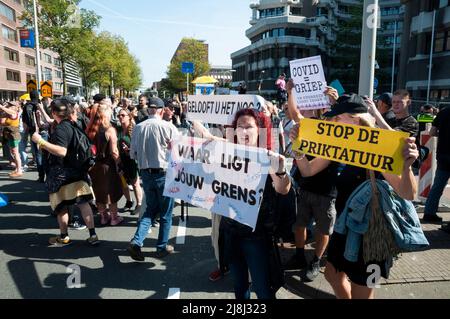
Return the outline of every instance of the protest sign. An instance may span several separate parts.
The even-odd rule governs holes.
[[[400,175],[403,168],[404,160],[402,155],[405,139],[409,137],[408,133],[338,123],[308,119],[302,119],[300,122],[300,130],[298,139],[294,142],[293,149],[295,151],[330,160],[355,166],[366,168],[371,170]]]
[[[257,95],[231,95],[227,96],[223,95],[218,95],[206,96],[198,95],[194,96],[190,95],[188,98],[187,115],[187,120],[197,120],[204,123],[208,123],[226,125],[232,124],[235,114],[240,110],[246,108],[252,108],[260,110],[265,101],[263,98]]]
[[[296,101],[299,108],[305,110],[309,110],[325,108],[329,107],[329,102],[328,97],[324,94],[327,84],[325,78],[320,55],[312,57],[290,61],[291,76],[294,82],[294,89]]]
[[[164,192],[164,196],[178,198],[193,205],[206,209],[214,213],[231,218],[254,229],[257,221],[261,201],[270,165],[270,160],[265,149],[251,147],[218,141],[207,142],[207,140],[190,137],[181,137],[173,143]]]

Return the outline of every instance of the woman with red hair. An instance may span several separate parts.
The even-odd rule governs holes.
[[[99,106],[95,114],[92,123],[87,130],[87,134],[95,146],[97,151],[96,158],[96,163],[89,173],[92,180],[92,185],[96,200],[96,204],[101,217],[101,224],[105,225],[109,223],[113,226],[120,224],[124,219],[118,215],[118,208],[117,204],[123,194],[121,180],[119,175],[117,166],[120,161],[119,153],[117,145],[117,134],[115,128],[111,126],[110,121],[112,111],[110,105],[102,102]],[[106,207],[109,205],[109,213]]]
[[[273,227],[277,210],[275,206],[275,198],[277,194],[288,194],[290,187],[290,180],[285,167],[285,158],[281,155],[270,152],[271,140],[271,133],[270,120],[267,116],[252,109],[242,109],[236,115],[232,126],[235,130],[234,142],[241,145],[264,148],[268,149],[271,164],[260,206],[256,227],[254,231],[248,226],[239,223],[231,218],[223,217],[221,225],[225,232],[225,255],[234,278],[234,287],[236,299],[250,299],[249,271],[251,276],[252,286],[259,299],[274,299],[276,292],[282,285],[282,269],[277,260],[273,238]]]

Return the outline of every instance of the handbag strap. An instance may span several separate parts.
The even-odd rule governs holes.
[[[378,213],[380,211],[379,192],[376,181],[375,175],[373,171],[369,170],[368,173],[370,179],[373,196],[372,197],[372,205],[373,211]]]

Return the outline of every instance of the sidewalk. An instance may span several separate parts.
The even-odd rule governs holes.
[[[404,253],[395,261],[388,280],[382,279],[380,283],[381,287],[376,290],[376,298],[384,299],[399,298],[428,298],[433,299],[450,298],[450,234],[439,230],[440,225],[430,224],[423,224],[423,229],[427,238],[430,243],[429,249],[425,251],[408,253]],[[308,283],[302,282],[300,271],[287,271],[287,285],[289,289],[304,298],[334,298],[333,290],[323,276],[324,268],[323,267],[319,276],[314,282]],[[285,262],[295,253],[295,247],[285,247],[281,249],[282,260]],[[311,258],[314,251],[313,244],[308,244],[305,250],[307,257]],[[441,214],[446,222],[450,222],[450,213]],[[326,266],[323,259],[322,266]],[[418,215],[422,218],[422,213]]]

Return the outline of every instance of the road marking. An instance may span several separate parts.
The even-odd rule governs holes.
[[[186,226],[186,219],[183,221],[180,219],[178,227],[177,235],[176,240],[176,244],[185,244]]]
[[[169,288],[169,291],[167,299],[180,299],[180,288]]]

